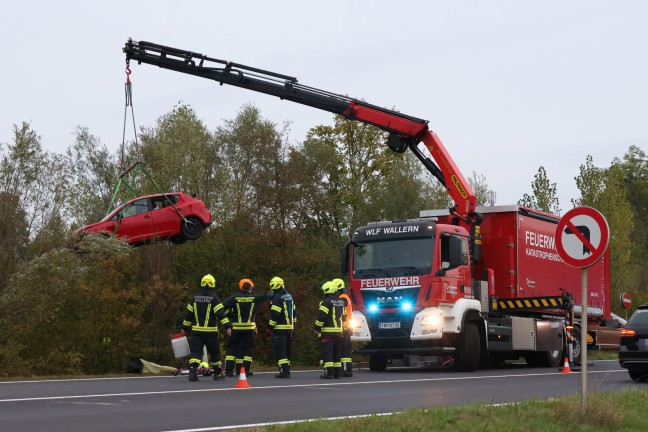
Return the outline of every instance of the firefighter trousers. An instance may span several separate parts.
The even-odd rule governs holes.
[[[190,353],[189,366],[197,366],[202,362],[203,352],[203,348],[206,346],[210,361],[210,365],[214,370],[215,373],[221,373],[222,365],[220,358],[220,346],[218,332],[206,332],[192,331],[190,341],[189,340]]]
[[[341,342],[342,338],[340,333],[333,335],[323,335],[320,339],[322,353],[323,365],[326,377],[332,377],[339,378],[341,375]]]
[[[352,369],[351,346],[351,332],[347,330],[344,330],[342,335],[341,344],[341,355],[342,371],[342,375],[346,377],[352,377]]]
[[[254,344],[254,330],[237,330],[233,329],[228,340],[225,365],[226,374],[229,376],[240,372],[240,368],[243,367],[247,375],[249,375],[252,359]]]
[[[291,347],[292,343],[292,330],[273,330],[273,344],[275,357],[277,361],[281,375],[290,376]]]

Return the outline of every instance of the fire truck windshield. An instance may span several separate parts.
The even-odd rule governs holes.
[[[384,276],[401,276],[430,274],[432,265],[434,246],[434,238],[407,238],[407,239],[375,241],[359,243],[354,246],[353,261],[353,277],[358,278],[368,278]]]

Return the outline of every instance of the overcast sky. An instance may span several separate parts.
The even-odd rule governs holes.
[[[648,1],[517,1],[413,1],[361,0],[291,1],[273,0],[219,1],[115,0],[108,2],[23,0],[4,4],[0,20],[2,67],[0,118],[0,144],[13,142],[13,126],[26,120],[41,137],[44,149],[61,154],[73,142],[76,126],[86,127],[111,150],[118,151],[123,136],[125,58],[120,49],[129,38],[159,43],[296,77],[303,84],[358,98],[429,121],[466,177],[474,171],[485,176],[489,187],[497,192],[497,204],[514,204],[526,193],[531,193],[531,183],[540,166],[544,166],[551,182],[556,183],[563,213],[572,207],[570,199],[578,197],[574,179],[589,153],[597,166],[608,167],[614,157],[622,157],[631,144],[648,151]],[[261,94],[150,66],[131,64],[135,115],[138,126],[151,126],[180,101],[191,106],[211,131],[235,115],[243,104],[255,103],[264,117],[278,124],[291,121],[290,142],[302,141],[310,127],[334,122],[332,114]]]

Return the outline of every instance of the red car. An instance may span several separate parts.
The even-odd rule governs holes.
[[[138,245],[147,243],[152,240],[167,239],[177,244],[183,243],[187,240],[195,240],[200,237],[204,229],[212,223],[212,216],[202,201],[183,193],[174,192],[163,194],[151,195],[134,198],[112,212],[99,222],[79,228],[76,233],[94,233],[115,234],[119,237],[125,238],[131,244]]]

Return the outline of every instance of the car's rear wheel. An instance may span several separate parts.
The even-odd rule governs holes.
[[[191,217],[186,218],[186,220],[182,222],[181,227],[181,232],[183,237],[187,240],[197,240],[201,235],[203,231],[203,225],[201,221],[196,217],[191,216]]]
[[[629,367],[628,372],[632,380],[637,381],[645,381],[648,377],[648,370],[647,370],[643,368],[630,368]]]

